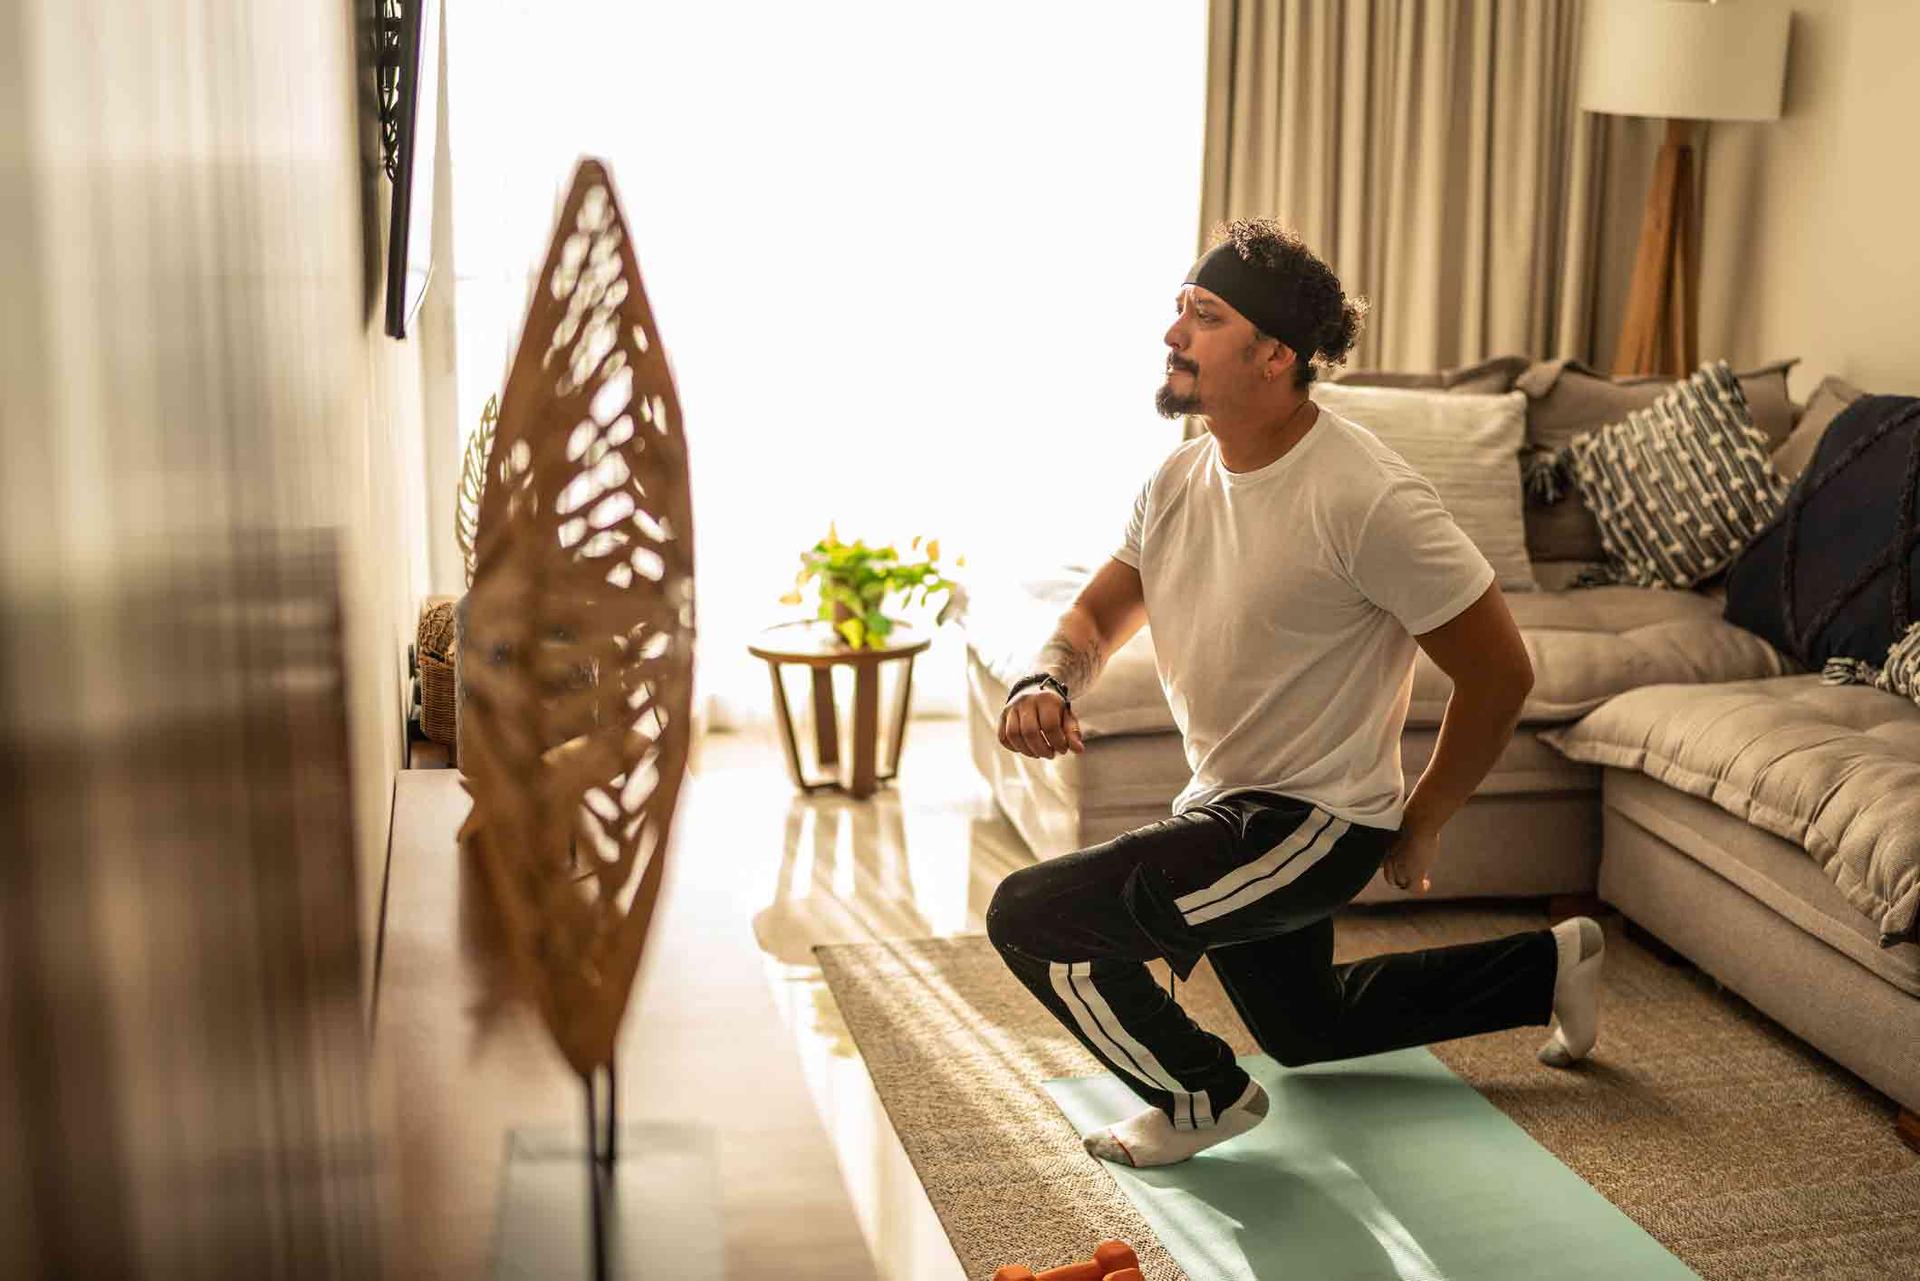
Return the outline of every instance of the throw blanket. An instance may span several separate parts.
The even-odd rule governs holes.
[[[1878,666],[1913,621],[1920,596],[1920,398],[1870,395],[1857,401],[1834,420],[1776,518],[1743,550],[1728,572],[1726,619],[1763,637],[1810,669],[1820,669],[1831,658],[1847,658]]]

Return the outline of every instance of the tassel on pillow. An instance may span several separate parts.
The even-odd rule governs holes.
[[[1920,703],[1920,622],[1915,622],[1890,649],[1884,666],[1878,668],[1863,660],[1846,657],[1828,658],[1822,673],[1822,685],[1862,684],[1884,690]]]
[[[1527,452],[1522,462],[1523,484],[1528,502],[1538,506],[1550,506],[1562,500],[1571,488],[1573,483],[1571,451],[1565,447],[1535,446]]]
[[[1877,685],[1882,677],[1880,669],[1864,660],[1847,657],[1832,657],[1826,660],[1822,675],[1822,685]]]
[[[1614,585],[1629,582],[1612,564],[1599,563],[1582,567],[1568,586],[1574,590]]]

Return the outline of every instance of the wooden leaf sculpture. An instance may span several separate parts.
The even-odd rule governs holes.
[[[461,839],[484,878],[518,986],[536,1005],[566,1059],[582,1076],[609,1062],[660,889],[671,823],[688,756],[695,626],[691,504],[679,405],[610,178],[601,163],[587,158],[574,173],[504,391],[477,528],[475,578],[467,597],[463,668],[470,728],[460,758],[475,805]]]
[[[455,529],[456,544],[462,557],[466,583],[471,586],[475,567],[477,523],[489,457],[498,419],[498,396],[490,396],[482,412],[479,425],[469,438],[463,454],[462,469],[456,498]]]

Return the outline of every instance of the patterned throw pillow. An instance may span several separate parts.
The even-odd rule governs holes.
[[[1741,387],[1724,361],[1707,364],[1646,409],[1633,412],[1624,420],[1575,437],[1565,451],[1581,499],[1597,520],[1614,581],[1643,586],[1690,587],[1722,571],[1776,513],[1790,487],[1768,464],[1769,439],[1754,426]]]

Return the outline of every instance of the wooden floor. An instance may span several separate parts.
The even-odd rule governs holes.
[[[712,735],[699,746],[677,818],[674,867],[619,1052],[623,1119],[709,1123],[720,1154],[727,1277],[957,1281],[962,1275],[822,984],[810,950],[819,943],[977,931],[995,884],[1028,857],[969,762],[963,721],[915,722],[897,782],[868,801],[795,794],[771,736]],[[488,1276],[505,1137],[513,1127],[579,1121],[580,1089],[532,1019],[515,1014],[480,1036],[473,1014],[483,950],[463,925],[467,892],[453,838],[468,803],[453,770],[414,769],[399,776],[374,1042],[381,1103],[392,1135],[393,1276],[468,1279]]]

